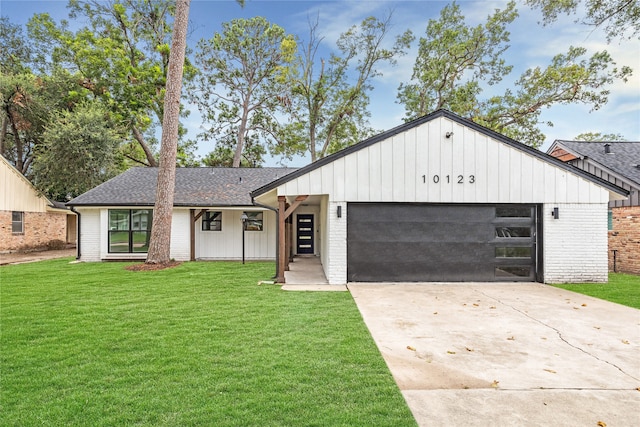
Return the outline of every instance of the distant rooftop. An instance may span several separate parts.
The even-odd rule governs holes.
[[[561,145],[567,150],[580,157],[586,157],[599,164],[637,184],[640,185],[640,142],[592,142],[570,141],[559,140],[555,142]],[[608,154],[605,149],[605,144],[608,144]]]

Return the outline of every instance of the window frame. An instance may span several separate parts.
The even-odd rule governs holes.
[[[148,253],[148,243],[150,238],[153,219],[153,209],[136,209],[108,209],[107,250],[109,254],[144,254]],[[126,251],[114,251],[112,247],[113,235],[120,234],[126,237],[126,242],[122,239],[126,246]],[[112,228],[112,213],[120,212],[120,218],[113,218],[117,222],[126,220],[126,227],[121,228],[117,225]],[[140,247],[147,250],[136,250],[136,241],[141,239],[135,237],[144,235],[144,240],[147,244]],[[123,215],[126,211],[126,217]]]
[[[202,217],[201,228],[202,231],[222,231],[222,211],[205,211]],[[217,228],[212,228],[212,224],[217,224]]]
[[[243,215],[247,215],[247,219],[243,226],[245,231],[254,232],[264,232],[264,211],[243,211]],[[255,225],[258,228],[254,228]],[[251,226],[248,224],[252,224]]]
[[[22,211],[12,211],[11,226],[13,236],[14,235],[19,235],[24,234],[24,212]],[[20,229],[18,232],[16,229],[16,225],[18,225]],[[15,219],[16,214],[20,215],[19,216],[19,219]]]

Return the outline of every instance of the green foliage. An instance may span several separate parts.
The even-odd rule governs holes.
[[[0,364],[2,371],[0,378],[0,425],[139,426],[415,426],[415,421],[364,323],[351,296],[345,292],[282,292],[278,286],[255,286],[258,281],[270,278],[274,270],[274,263],[194,262],[161,271],[143,272],[126,271],[123,263],[91,263],[69,264],[70,259],[0,267],[2,294],[0,301]]]
[[[627,140],[620,134],[612,134],[614,133],[607,134],[603,134],[599,132],[585,132],[587,133],[582,133],[576,136],[573,140],[580,141],[593,142],[618,141],[618,142]]]
[[[223,147],[219,154],[229,149],[229,135],[235,135],[232,166],[239,167],[247,139],[258,137],[262,140],[274,139],[278,132],[277,110],[284,99],[286,77],[289,73],[289,65],[296,47],[295,39],[279,26],[270,23],[261,16],[249,19],[236,19],[223,24],[221,33],[216,33],[210,40],[200,40],[196,54],[196,63],[202,70],[191,87],[192,101],[197,104],[209,129],[201,135],[206,140],[213,139]],[[253,160],[262,160],[253,156]]]
[[[125,124],[131,130],[133,138],[143,150],[129,150],[129,155],[135,155],[133,162],[157,166],[156,154],[148,139],[144,135],[155,134],[155,126],[160,125],[163,115],[163,107],[169,55],[169,44],[172,28],[171,19],[175,11],[175,3],[169,0],[144,1],[140,0],[103,1],[91,0],[70,0],[69,5],[70,17],[88,24],[74,32],[68,30],[65,21],[57,25],[47,14],[36,14],[28,24],[31,37],[40,44],[49,46],[51,61],[46,60],[46,56],[41,58],[43,73],[50,66],[63,67],[81,75],[83,79],[81,85],[92,92],[93,96],[100,98],[113,114],[114,120]],[[192,79],[197,70],[186,60],[184,76],[186,80]]]
[[[499,82],[513,70],[501,56],[508,48],[509,34],[505,27],[517,18],[514,1],[508,3],[504,10],[497,10],[487,18],[487,22],[473,27],[466,24],[459,5],[453,4],[445,6],[441,11],[439,20],[429,20],[426,30],[426,36],[419,39],[419,48],[410,84],[400,84],[398,98],[405,107],[409,119],[418,117],[442,108],[466,115],[479,109],[477,97],[481,92],[481,82],[486,82],[489,86]]]
[[[585,59],[586,49],[579,47],[570,47],[567,53],[554,56],[546,68],[536,67],[526,70],[514,83],[514,89],[506,89],[504,94],[482,99],[482,82],[491,85],[502,80],[512,70],[501,57],[508,48],[509,35],[505,26],[514,21],[517,15],[514,2],[510,2],[504,10],[496,10],[494,14],[489,16],[486,24],[470,27],[466,24],[458,6],[454,4],[443,8],[439,21],[431,20],[427,27],[426,36],[420,39],[420,47],[411,82],[400,86],[398,98],[404,105],[409,120],[440,108],[446,108],[487,127],[534,147],[539,146],[546,138],[538,127],[541,110],[560,104],[586,104],[596,111],[608,102],[609,87],[616,80],[625,81],[632,71],[629,67],[617,68],[615,63],[606,51],[596,53]]]
[[[83,193],[121,172],[122,160],[117,151],[121,134],[110,120],[108,113],[96,102],[79,104],[71,110],[63,110],[55,114],[42,135],[44,142],[37,147],[37,154],[33,163],[33,180],[36,187],[55,200],[65,201]]]
[[[626,38],[630,39],[640,35],[640,3],[632,0],[526,0],[526,3],[536,9],[540,9],[543,15],[543,23],[548,24],[556,21],[561,14],[575,14],[579,9],[585,8],[585,15],[582,19],[578,18],[574,22],[601,28],[605,31],[609,42],[616,38],[622,39]]]
[[[368,16],[359,26],[354,26],[342,33],[336,43],[339,54],[332,53],[328,61],[321,58],[317,64],[316,52],[322,40],[316,33],[318,23],[310,24],[309,39],[296,61],[297,69],[289,75],[291,92],[285,106],[291,119],[289,124],[281,130],[281,137],[272,152],[290,157],[295,154],[309,154],[313,161],[359,141],[372,133],[367,122],[369,115],[367,108],[369,102],[368,93],[372,88],[371,80],[382,73],[377,68],[384,63],[394,65],[398,56],[403,54],[413,38],[409,31],[397,37],[392,47],[384,48],[384,41],[390,29],[392,19],[390,14],[383,20]]]
[[[207,154],[202,160],[204,165],[212,167],[233,167],[236,142],[236,135],[232,131],[224,138],[219,138],[215,146],[214,150]],[[239,167],[260,167],[264,162],[264,157],[266,154],[266,149],[264,145],[256,135],[251,135],[244,140],[244,146]]]

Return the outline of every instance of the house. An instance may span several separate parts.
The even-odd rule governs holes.
[[[358,281],[480,281],[603,282],[607,280],[607,206],[609,201],[627,198],[627,190],[442,109],[337,152],[301,169],[181,169],[177,170],[171,249],[171,256],[178,260],[201,259],[240,259],[242,242],[250,259],[276,259],[278,281],[282,282],[291,256],[318,256],[330,285]],[[144,258],[155,189],[155,169],[132,169],[68,203],[80,214],[80,259],[89,261]]]
[[[76,238],[76,216],[61,203],[50,201],[39,192],[28,179],[23,176],[13,165],[2,156],[0,156],[0,252],[9,252],[45,248],[55,242],[75,244]]]
[[[626,199],[628,191],[605,180],[444,110],[440,110],[354,145],[276,180],[252,192],[253,202],[278,210],[279,234],[278,278],[282,281],[287,264],[287,239],[283,225],[291,214],[297,254],[310,248],[319,255],[329,283],[400,281],[492,281],[607,282],[607,209],[609,201]],[[304,204],[304,211],[297,211]]]
[[[609,253],[609,270],[636,274],[640,274],[640,142],[589,142],[556,140],[547,152],[551,155],[580,169],[584,170],[629,191],[629,198],[622,200],[614,200],[609,203],[608,239]]]
[[[243,259],[256,260],[275,259],[276,247],[275,212],[269,209],[252,204],[249,192],[295,170],[290,168],[177,168],[174,207],[172,218],[171,257],[177,260],[228,260]],[[80,238],[78,242],[78,258],[83,261],[126,260],[142,260],[146,258],[151,227],[157,179],[158,168],[137,167],[131,169],[72,200],[68,204],[78,215],[78,225]]]

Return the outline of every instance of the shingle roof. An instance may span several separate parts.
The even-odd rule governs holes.
[[[593,142],[571,141],[559,140],[555,142],[575,154],[581,157],[586,157],[592,161],[597,163],[625,178],[640,185],[640,146],[640,142]],[[610,153],[605,153],[604,144],[610,144]]]
[[[250,194],[251,191],[294,171],[295,168],[177,168],[174,206],[248,206],[252,205]],[[71,200],[67,205],[74,206],[152,206],[155,202],[155,197],[158,169],[146,167],[134,167],[93,189]]]

